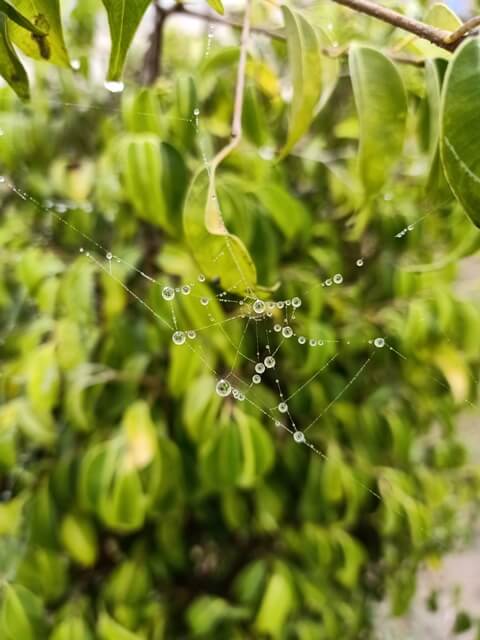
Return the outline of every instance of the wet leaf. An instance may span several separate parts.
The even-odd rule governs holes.
[[[7,19],[4,14],[0,13],[0,74],[14,90],[20,98],[27,100],[30,96],[28,76],[24,68],[13,47],[7,28]]]
[[[108,73],[107,77],[109,81],[116,81],[120,80],[128,50],[136,31],[145,12],[150,3],[150,0],[102,0],[107,11],[112,45],[110,57]]]

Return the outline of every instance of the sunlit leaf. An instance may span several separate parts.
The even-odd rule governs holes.
[[[338,61],[324,55],[322,49],[332,44],[322,30],[314,26],[299,12],[283,4],[282,9],[285,24],[290,72],[293,88],[293,94],[289,118],[289,128],[287,140],[281,152],[282,157],[286,155],[307,131],[316,113],[332,92],[337,80],[339,70]]]
[[[38,36],[42,36],[46,34],[42,29],[38,27],[29,20],[22,14],[11,4],[5,0],[0,0],[0,12],[6,16],[18,25]]]
[[[407,103],[405,89],[400,75],[394,64],[378,50],[366,46],[354,45],[350,50],[349,63],[353,89],[360,125],[359,172],[367,195],[374,195],[379,191],[389,176],[391,170],[401,154],[404,142],[407,111]]]
[[[150,0],[102,0],[107,11],[112,45],[109,64],[108,77],[108,81],[118,81],[121,77],[126,57],[131,43],[136,31],[145,12],[150,3]]]
[[[480,227],[480,149],[472,132],[477,126],[480,116],[480,43],[477,38],[465,41],[457,50],[447,70],[442,93],[440,147],[442,160],[446,176],[451,189],[476,226]]]
[[[224,14],[224,8],[223,4],[221,0],[206,0],[210,7],[211,7],[218,13],[222,15]]]
[[[59,66],[69,66],[70,62],[64,41],[59,0],[14,0],[14,4],[18,11],[46,35],[34,35],[13,22],[9,23],[9,32],[14,43],[27,55],[35,59],[45,60]]]

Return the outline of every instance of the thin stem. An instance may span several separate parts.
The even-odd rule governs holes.
[[[461,40],[467,35],[473,35],[473,31],[480,25],[480,16],[476,16],[468,20],[455,31],[448,36],[447,40],[451,43],[456,43]]]
[[[240,57],[238,66],[232,122],[230,142],[218,152],[211,162],[211,175],[214,176],[216,169],[221,163],[238,145],[242,137],[242,120],[247,57],[247,52],[250,35],[251,0],[247,0],[244,13],[240,49]],[[214,191],[214,180],[212,179],[210,183]]]

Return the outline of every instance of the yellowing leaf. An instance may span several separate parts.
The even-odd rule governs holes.
[[[43,59],[59,66],[70,66],[68,54],[65,46],[62,27],[59,0],[14,0],[14,4],[18,11],[43,32],[42,36],[30,33],[12,21],[9,25],[9,33],[14,43],[27,55],[35,59]]]
[[[107,11],[112,45],[108,73],[108,80],[113,81],[118,81],[121,77],[127,53],[133,38],[141,20],[147,8],[151,2],[148,0],[102,0]]]
[[[281,158],[286,155],[307,131],[317,111],[330,95],[337,81],[339,69],[337,60],[324,56],[321,49],[331,44],[327,37],[320,29],[313,26],[301,13],[283,5],[282,12],[284,17],[288,51],[288,58],[293,88],[293,95],[289,119],[289,130],[287,140],[281,152]]]
[[[142,401],[138,401],[128,408],[123,418],[122,426],[127,442],[127,448],[125,464],[127,469],[140,469],[148,465],[153,459],[158,449],[155,427],[151,419],[148,405]]]
[[[204,168],[195,175],[186,198],[183,219],[185,235],[191,251],[201,270],[209,278],[214,279],[218,278],[220,283],[223,288],[241,295],[246,293],[251,295],[257,287],[257,277],[255,265],[244,243],[236,236],[229,233],[224,224],[220,212],[219,205],[215,192],[211,192],[208,172]]]
[[[359,172],[367,195],[375,195],[382,187],[389,175],[390,171],[402,152],[405,134],[407,110],[406,92],[400,75],[395,65],[382,52],[369,47],[356,45],[351,47],[349,58],[349,65],[353,89],[360,125]]]
[[[470,385],[470,378],[467,364],[461,354],[455,349],[447,345],[444,345],[435,351],[434,358],[435,363],[442,372],[448,382],[455,400],[460,403],[466,400],[468,396]]]
[[[207,0],[207,3],[218,13],[222,15],[224,15],[224,8],[223,4],[221,0]]]

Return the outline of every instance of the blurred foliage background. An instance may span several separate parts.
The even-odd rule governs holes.
[[[171,318],[161,287],[195,281],[195,294],[211,299],[204,309],[196,296],[176,295],[175,308],[179,326],[195,328],[239,314],[236,304],[218,304],[219,287],[196,279],[215,255],[181,223],[187,191],[195,173],[229,135],[238,51],[237,30],[172,14],[162,26],[161,66],[155,39],[148,40],[156,15],[149,9],[127,60],[124,92],[110,93],[98,79],[106,67],[106,15],[97,0],[78,0],[63,12],[64,33],[74,70],[28,62],[32,100],[23,103],[7,85],[0,89],[0,275],[0,511],[1,637],[10,640],[119,640],[287,638],[303,640],[375,638],[371,617],[375,602],[388,598],[394,614],[403,614],[412,598],[419,566],[438,564],[443,554],[469,534],[477,505],[479,476],[457,434],[457,415],[477,400],[479,306],[456,292],[459,264],[479,246],[479,233],[450,192],[438,161],[435,81],[443,72],[440,49],[429,52],[391,27],[325,2],[304,6],[304,17],[337,47],[363,41],[380,49],[404,47],[427,63],[398,65],[376,79],[399,90],[398,115],[405,90],[404,133],[396,143],[387,116],[367,119],[353,91],[347,60],[324,58],[329,93],[306,135],[278,162],[275,154],[287,141],[292,94],[285,43],[254,32],[249,47],[242,143],[218,170],[217,191],[227,228],[242,240],[256,266],[259,283],[281,288],[264,298],[302,297],[295,323],[297,332],[322,337],[324,344],[313,349],[288,340],[280,349],[277,371],[289,396],[337,354],[336,360],[289,402],[296,424],[304,427],[333,402],[308,437],[323,455],[299,446],[252,404],[217,397],[212,369],[250,379],[252,365],[235,354],[245,326],[239,319],[197,335],[194,351],[172,344],[171,332],[155,315]],[[278,403],[274,376],[267,376],[255,391],[255,405],[270,408]],[[255,2],[253,24],[281,26],[279,9]],[[243,337],[242,352],[256,359],[255,331]],[[369,341],[380,335],[394,348],[373,350]],[[318,286],[335,272],[344,275],[340,286]],[[423,16],[428,7],[411,1],[409,11]],[[372,352],[368,367],[342,392]],[[358,137],[365,173],[358,172]],[[232,6],[230,14],[241,19],[244,8]]]

